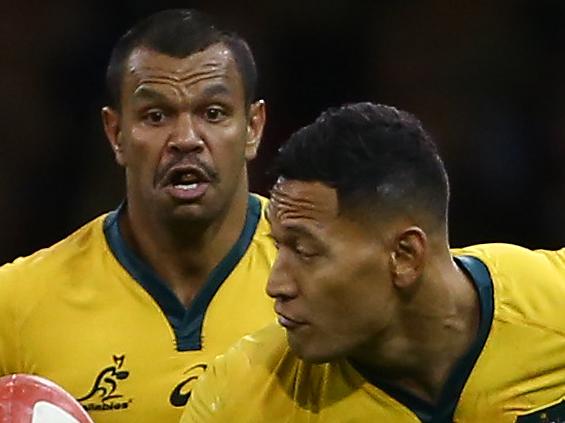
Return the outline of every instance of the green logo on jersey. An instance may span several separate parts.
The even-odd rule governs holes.
[[[123,395],[118,392],[118,381],[126,379],[129,375],[129,371],[122,369],[126,355],[114,355],[113,358],[114,365],[109,366],[101,370],[96,378],[90,391],[84,396],[77,399],[87,411],[106,411],[124,409],[128,407],[132,400],[123,401]]]

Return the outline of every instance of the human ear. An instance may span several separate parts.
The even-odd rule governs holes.
[[[125,159],[123,150],[122,135],[120,123],[120,117],[119,112],[110,107],[107,106],[102,108],[101,115],[105,133],[114,153],[115,159],[118,164],[125,167]]]
[[[266,108],[264,100],[259,100],[250,106],[247,128],[247,132],[245,148],[245,157],[248,161],[255,158],[260,144],[266,119]]]
[[[393,276],[393,282],[396,287],[400,289],[406,289],[414,286],[419,279],[424,269],[428,247],[428,242],[426,234],[422,229],[416,226],[411,226],[401,231],[396,238],[391,255],[391,272]]]

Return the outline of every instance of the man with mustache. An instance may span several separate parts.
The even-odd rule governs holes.
[[[279,323],[244,338],[211,366],[195,388],[182,423],[257,422],[508,423],[565,422],[565,251],[535,251],[509,244],[487,244],[449,251],[447,217],[449,191],[446,171],[432,141],[415,117],[389,106],[360,103],[326,111],[316,121],[294,134],[278,154],[278,176],[267,213],[279,251],[266,290],[274,299]]]
[[[53,380],[77,398],[97,423],[175,422],[189,399],[193,383],[203,373],[210,360],[238,338],[274,319],[272,303],[263,290],[276,253],[263,212],[266,200],[248,192],[246,163],[256,156],[265,121],[265,103],[255,95],[257,74],[253,57],[246,42],[236,34],[217,28],[210,18],[194,10],[166,10],[150,16],[128,31],[115,45],[106,73],[110,102],[102,111],[103,126],[118,163],[126,170],[126,201],[117,209],[90,222],[58,244],[0,268],[0,374],[31,373]]]

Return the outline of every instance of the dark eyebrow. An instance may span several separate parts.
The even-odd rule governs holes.
[[[291,223],[292,224],[287,224],[283,225],[286,230],[291,232],[296,235],[301,235],[307,237],[311,239],[316,239],[316,238],[312,232],[304,226],[299,224],[295,224]]]
[[[201,95],[205,96],[226,95],[231,94],[231,90],[224,84],[213,84],[208,86],[206,86],[203,90]]]
[[[150,100],[169,101],[166,95],[149,87],[142,86],[134,91],[133,96],[137,99],[145,100]]]
[[[314,232],[313,232],[306,226],[300,223],[294,223],[292,222],[290,223],[281,224],[284,230],[290,232],[292,236],[303,236],[308,238],[318,243],[318,239]],[[270,217],[270,212],[272,205],[271,201],[265,208],[263,213],[265,218],[272,227],[272,223]],[[271,231],[272,234],[272,228]]]

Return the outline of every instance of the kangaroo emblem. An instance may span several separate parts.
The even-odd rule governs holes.
[[[120,370],[124,362],[125,356],[123,355],[117,356],[113,354],[113,360],[115,365],[104,368],[97,376],[91,389],[85,396],[76,399],[81,402],[87,400],[98,394],[102,402],[117,398],[123,397],[123,395],[115,393],[117,386],[117,380],[121,380],[125,379],[129,376],[129,372],[124,370]]]

